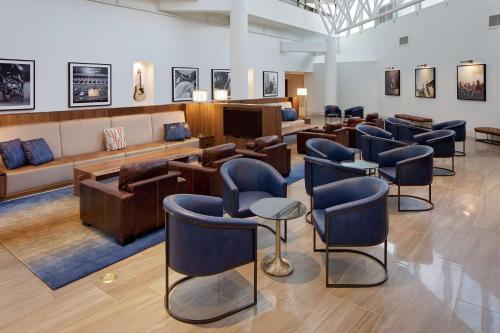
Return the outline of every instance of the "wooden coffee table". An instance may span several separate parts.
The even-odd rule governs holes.
[[[177,148],[170,148],[165,151],[150,153],[128,157],[118,159],[99,163],[100,162],[75,167],[73,173],[74,194],[78,196],[79,194],[79,186],[81,181],[86,179],[101,180],[117,176],[121,167],[126,164],[139,163],[160,159],[171,160],[187,160],[193,156],[197,156],[202,150],[198,148],[190,147],[179,147]]]

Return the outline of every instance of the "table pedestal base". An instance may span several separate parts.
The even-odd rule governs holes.
[[[265,272],[271,275],[276,276],[286,276],[292,273],[294,269],[293,264],[287,259],[279,256],[273,255],[268,255],[263,259],[262,266]]]

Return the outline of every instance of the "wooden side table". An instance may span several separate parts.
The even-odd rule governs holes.
[[[214,146],[214,136],[212,135],[201,135],[197,138],[199,138],[199,148],[202,149],[208,148]]]

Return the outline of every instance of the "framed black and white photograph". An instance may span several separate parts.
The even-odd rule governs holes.
[[[35,108],[35,60],[4,59],[0,59],[0,111],[31,110]]]
[[[193,101],[193,90],[198,89],[199,85],[199,68],[181,67],[172,67],[172,98],[173,102],[186,101]]]
[[[468,65],[461,65],[457,66],[457,99],[462,100],[482,101],[486,101],[486,64],[472,64]]]
[[[400,70],[389,70],[385,71],[385,95],[390,96],[400,96]]]
[[[230,70],[228,69],[212,69],[212,99],[215,99],[214,90],[219,89],[223,90],[227,90],[228,94],[228,99],[230,99],[231,95],[231,79]]]
[[[69,108],[78,107],[103,106],[108,106],[112,104],[112,84],[111,79],[112,71],[111,64],[80,63],[70,62],[68,64],[69,80]]]
[[[274,97],[278,96],[278,72],[268,71],[264,71],[263,74],[263,96],[266,97]]]
[[[436,98],[436,76],[434,67],[430,68],[425,67],[423,68],[415,68],[415,96],[421,98]]]

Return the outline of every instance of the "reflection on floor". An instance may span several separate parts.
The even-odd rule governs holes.
[[[259,269],[258,306],[219,322],[204,326],[191,326],[180,323],[169,317],[163,308],[164,284],[164,246],[158,245],[54,292],[41,282],[8,251],[0,246],[0,331],[19,332],[35,331],[48,332],[74,331],[97,332],[177,332],[206,331],[309,332],[316,330],[331,332],[500,332],[500,172],[500,147],[469,141],[467,158],[456,158],[457,176],[435,178],[433,196],[436,206],[435,211],[419,213],[398,213],[392,206],[390,214],[389,257],[390,278],[384,286],[367,289],[325,289],[324,255],[312,252],[312,228],[303,218],[289,222],[289,242],[283,246],[284,253],[295,265],[295,272],[287,278],[270,277]],[[173,293],[175,310],[188,315],[209,315],[240,302],[246,302],[249,295],[252,267],[248,266],[220,276],[192,281]],[[378,266],[348,255],[335,256],[330,275],[336,280],[363,281],[376,279],[380,273]],[[259,232],[259,260],[273,250],[274,236],[264,229]],[[289,187],[289,195],[308,204],[302,180]],[[112,284],[103,284],[100,277],[111,272],[119,276]],[[426,189],[409,188],[408,193],[425,194]],[[382,247],[370,249],[373,254],[381,255]]]

